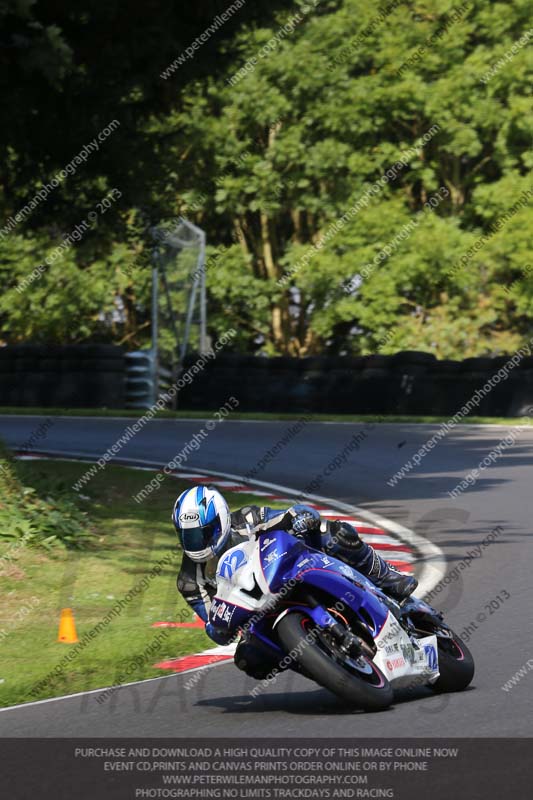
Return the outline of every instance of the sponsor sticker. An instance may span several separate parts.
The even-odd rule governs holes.
[[[415,652],[413,646],[410,644],[406,644],[402,643],[400,646],[404,659],[410,664],[413,664],[415,660]]]
[[[228,604],[224,601],[215,601],[212,603],[210,616],[214,620],[215,624],[218,622],[223,622],[229,625],[230,623],[236,607]]]
[[[275,538],[268,539],[270,538],[265,538],[261,546],[261,553],[277,541]]]
[[[347,577],[353,577],[353,570],[347,565],[343,564],[339,569],[341,573]]]
[[[436,671],[438,667],[438,660],[435,648],[433,645],[424,645],[424,650],[426,657],[429,669]]]
[[[179,515],[179,522],[197,522],[200,520],[200,516],[198,512],[184,512]]]
[[[284,553],[279,554],[277,550],[278,549],[275,549],[264,558],[264,560],[265,564],[269,565],[283,557],[283,556],[287,554],[287,551],[282,552]]]
[[[392,671],[406,666],[406,662],[404,658],[400,656],[392,659],[387,660],[386,665],[389,670]]]

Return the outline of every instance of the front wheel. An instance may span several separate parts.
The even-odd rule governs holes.
[[[393,702],[393,691],[388,681],[373,661],[364,654],[350,655],[342,651],[337,641],[331,632],[316,626],[312,619],[303,613],[294,611],[285,615],[278,624],[277,629],[280,641],[285,650],[302,668],[306,675],[335,694],[358,708],[366,710],[381,710],[386,708]]]
[[[451,630],[449,637],[437,636],[439,669],[440,674],[438,679],[433,685],[433,689],[438,692],[454,692],[464,690],[472,681],[475,669],[473,658],[465,643]]]

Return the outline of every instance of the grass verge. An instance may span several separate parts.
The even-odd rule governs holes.
[[[268,421],[296,421],[308,414],[314,422],[393,423],[405,423],[438,424],[449,421],[450,416],[337,414],[313,414],[309,412],[294,413],[240,412],[232,412],[231,420]],[[74,417],[84,416],[93,417],[117,417],[139,419],[145,411],[137,409],[76,409],[0,407],[0,416],[5,415],[69,416]],[[525,425],[533,425],[531,417],[495,417],[472,416],[463,418],[460,424]],[[156,413],[153,418],[164,419],[210,419],[215,411],[175,411],[163,410]]]
[[[113,685],[127,669],[127,682],[169,673],[153,669],[153,664],[167,658],[198,651],[214,645],[201,629],[155,629],[150,624],[157,621],[192,621],[194,615],[176,590],[176,576],[182,561],[170,519],[171,509],[178,493],[193,484],[170,478],[140,506],[131,499],[156,473],[109,465],[85,487],[81,496],[69,489],[87,468],[87,464],[44,460],[15,463],[17,478],[40,497],[69,497],[81,511],[87,512],[92,541],[86,550],[72,550],[58,544],[48,550],[31,546],[13,547],[16,540],[0,538],[0,583],[3,601],[0,613],[0,707]],[[73,609],[79,639],[90,632],[132,588],[146,584],[67,666],[44,685],[36,688],[76,645],[57,643],[60,610],[65,606]],[[232,509],[251,503],[261,504],[262,499],[253,495],[227,492],[226,496]],[[143,581],[158,564],[162,570],[151,579]]]

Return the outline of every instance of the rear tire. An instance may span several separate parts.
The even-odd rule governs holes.
[[[317,637],[310,641],[306,638],[314,626],[312,619],[300,612],[292,612],[285,615],[280,621],[277,628],[280,641],[286,652],[299,664],[306,675],[352,705],[365,710],[381,710],[390,706],[393,700],[393,691],[387,679],[375,664],[366,655],[361,655],[357,661],[361,666],[360,672],[352,665],[356,663],[355,659],[350,659],[351,664],[343,665],[336,656],[333,649],[328,653],[327,643]]]
[[[453,638],[449,639],[437,636],[439,667],[440,676],[433,685],[433,689],[438,692],[455,692],[464,690],[472,681],[475,670],[474,660],[467,646],[453,631]]]

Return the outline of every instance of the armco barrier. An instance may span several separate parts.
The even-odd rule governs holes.
[[[102,344],[56,346],[40,345],[15,345],[0,348],[0,406],[31,407],[54,407],[73,408],[92,407],[123,408],[125,404],[125,360],[123,350],[117,346]]]

